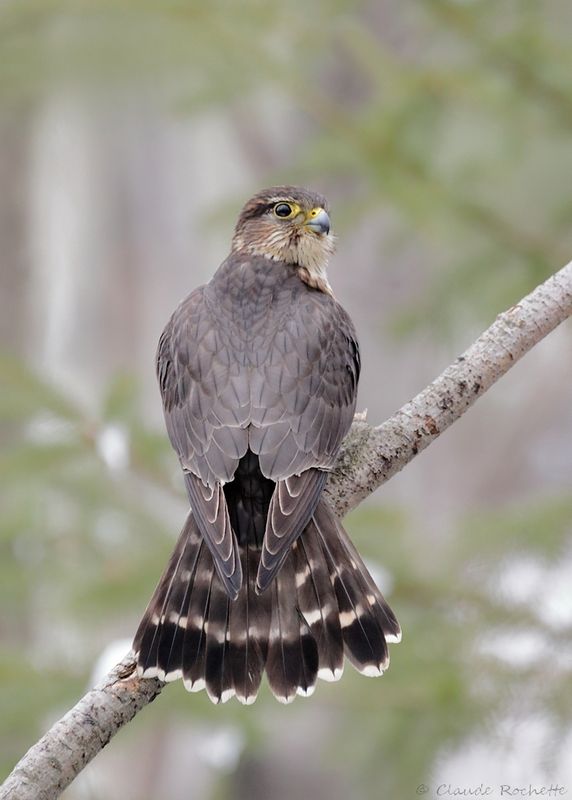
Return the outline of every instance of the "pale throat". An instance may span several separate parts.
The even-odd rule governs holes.
[[[300,279],[309,286],[333,297],[333,292],[329,283],[327,273],[328,262],[335,249],[335,241],[332,235],[324,236],[317,236],[311,233],[305,233],[294,238],[274,237],[270,236],[263,241],[254,241],[246,242],[242,235],[235,235],[232,249],[246,251],[253,255],[262,256],[273,261],[280,261],[297,266]]]

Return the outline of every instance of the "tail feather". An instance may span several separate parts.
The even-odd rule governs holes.
[[[330,570],[330,574],[337,600],[341,628],[343,636],[345,653],[350,661],[362,674],[373,676],[382,674],[389,664],[389,657],[386,639],[386,633],[396,636],[399,632],[399,626],[377,587],[369,575],[357,551],[348,545],[349,540],[343,528],[323,500],[316,510],[314,521]]]
[[[229,637],[229,653],[233,687],[239,701],[245,704],[253,703],[257,695],[267,659],[272,597],[270,591],[259,595],[255,590],[255,583],[260,557],[260,551],[265,531],[267,515],[275,484],[260,472],[258,457],[249,450],[239,463],[234,480],[224,486],[224,490],[232,526],[238,538],[243,577],[243,587],[237,598],[230,606]]]
[[[386,642],[397,643],[401,642],[402,633],[399,623],[392,610],[385,600],[350,538],[326,505],[326,511],[332,517],[340,532],[340,540],[345,556],[345,561],[349,561],[351,565],[355,565],[359,576],[359,582],[370,604],[374,609],[380,625],[383,631]]]
[[[157,655],[158,677],[163,680],[174,680],[182,677],[182,671],[181,667],[186,626],[188,618],[190,601],[196,573],[196,569],[202,546],[198,532],[193,532],[188,538],[188,542],[178,566],[174,571],[174,579],[171,585],[171,590],[166,600],[167,607],[171,609],[165,616],[159,636]]]
[[[185,688],[190,691],[198,691],[205,688],[206,636],[208,628],[205,624],[208,618],[212,585],[216,574],[211,554],[206,545],[202,541],[198,557],[191,592],[183,646],[182,669]]]
[[[229,667],[229,607],[230,601],[220,581],[212,580],[209,604],[208,618],[205,625],[206,637],[205,662],[205,671],[204,675],[207,693],[213,702],[226,702],[234,693]]]
[[[256,699],[267,659],[270,624],[270,608],[271,596],[270,591],[260,596],[255,591],[255,581],[258,565],[258,553],[247,547],[242,554],[242,563],[245,586],[237,598],[230,606],[229,635],[229,659],[234,691],[239,701],[245,704],[250,704]]]
[[[182,648],[181,634],[185,632],[180,626],[180,621],[185,615],[191,588],[193,584],[194,572],[201,545],[201,538],[195,528],[193,518],[189,515],[166,569],[145,612],[134,639],[134,650],[140,652],[139,668],[144,677],[158,677],[164,680],[169,671],[169,663],[180,665],[180,658],[177,654]]]
[[[295,562],[296,581],[298,585],[298,605],[301,612],[309,626],[318,648],[319,662],[318,676],[327,681],[339,680],[343,672],[344,654],[343,638],[339,618],[338,604],[330,577],[329,568],[318,538],[315,524],[311,522],[305,532],[295,544],[293,550]]]
[[[182,677],[189,692],[205,688],[212,702],[224,702],[235,694],[240,702],[248,704],[255,700],[265,670],[271,690],[281,702],[291,702],[297,694],[311,695],[318,677],[336,681],[343,672],[344,655],[364,675],[380,675],[389,664],[387,642],[400,640],[399,625],[343,528],[324,500],[320,501],[309,524],[293,546],[267,592],[256,593],[256,577],[260,559],[260,545],[253,546],[242,538],[239,547],[244,582],[236,600],[230,600],[214,567],[213,558],[190,514],[171,557],[139,627],[133,645],[140,675],[168,681]]]
[[[294,571],[292,553],[290,553],[273,583],[271,590],[273,594],[268,656],[266,669],[269,685],[279,702],[290,703],[297,693],[308,696],[313,693],[318,671],[318,652],[316,642],[305,619],[296,604],[296,577]]]

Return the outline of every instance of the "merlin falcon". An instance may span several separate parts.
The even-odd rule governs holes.
[[[274,696],[283,703],[313,693],[318,677],[333,682],[343,674],[344,656],[364,675],[378,676],[389,666],[388,642],[400,641],[400,626],[322,492],[353,419],[360,367],[359,349],[352,320],[333,296],[325,268],[335,246],[325,197],[290,185],[261,190],[241,209],[229,254],[209,283],[193,291],[176,309],[160,338],[156,363],[168,434],[180,461],[191,508],[174,551],[140,623],[133,645],[139,675],[167,682],[181,678],[189,691],[205,689],[213,703],[235,697],[245,705],[255,701],[264,672]]]

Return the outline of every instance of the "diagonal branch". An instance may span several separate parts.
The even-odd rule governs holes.
[[[343,445],[335,473],[331,475],[326,491],[337,514],[341,517],[408,463],[456,420],[530,349],[572,314],[572,261],[516,305],[500,315],[472,346],[427,387],[379,427],[371,427],[361,419],[356,420]],[[156,679],[141,679],[133,675],[134,662],[130,654],[113,669],[99,686],[91,690],[24,755],[0,789],[0,800],[53,800],[109,741],[116,732],[159,694],[164,685]]]
[[[374,428],[357,419],[342,446],[335,473],[331,476],[326,490],[332,505],[338,516],[343,516],[377,488],[398,472],[454,422],[526,353],[572,314],[572,261],[518,303],[498,316],[491,326],[452,364],[412,400],[403,406],[383,424]]]

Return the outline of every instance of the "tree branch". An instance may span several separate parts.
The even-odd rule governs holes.
[[[330,477],[326,491],[330,502],[338,515],[342,516],[402,468],[455,421],[532,347],[572,314],[572,261],[516,305],[501,314],[473,345],[424,390],[380,426],[371,428],[364,420],[356,419],[343,445],[335,472]],[[134,676],[134,661],[130,654],[108,674],[100,685],[91,690],[24,755],[0,789],[0,800],[53,800],[109,741],[116,732],[159,694],[164,685],[156,679],[142,679]]]
[[[335,473],[331,476],[326,489],[331,504],[338,516],[342,516],[357,505],[369,494],[399,471],[453,423],[527,352],[572,314],[572,261],[518,303],[498,316],[491,326],[452,364],[428,386],[381,425],[372,427],[359,420],[355,421],[342,446]]]

